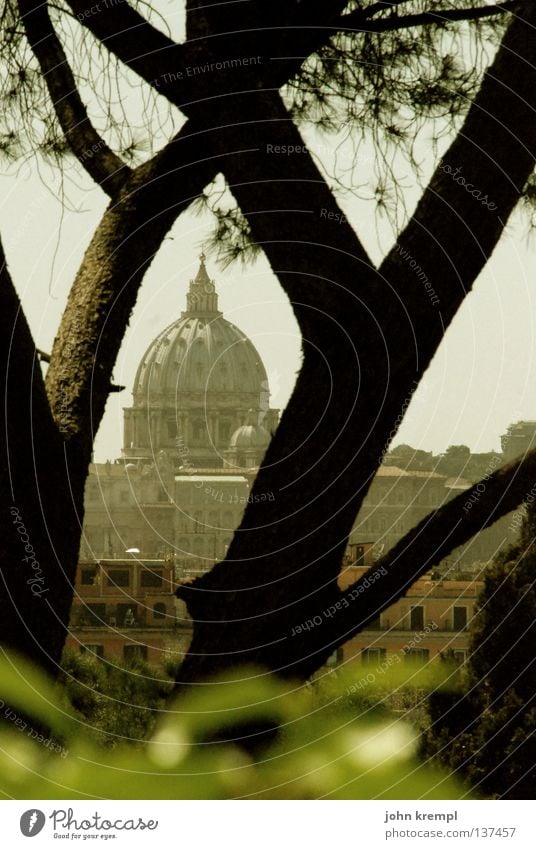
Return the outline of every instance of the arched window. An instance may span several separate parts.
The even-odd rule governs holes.
[[[166,615],[166,608],[165,603],[159,602],[154,605],[154,609],[153,611],[154,615],[154,619],[164,619]]]

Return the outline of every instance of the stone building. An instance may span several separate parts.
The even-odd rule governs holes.
[[[527,420],[514,423],[509,426],[506,433],[501,438],[501,445],[505,461],[510,461],[536,447],[536,420]]]
[[[113,463],[92,464],[86,490],[84,532],[81,559],[122,558],[128,548],[137,548],[143,558],[175,557],[179,570],[200,571],[223,556],[247,502],[250,486],[279,418],[279,411],[270,407],[269,385],[264,365],[252,342],[218,310],[218,297],[201,254],[199,271],[188,287],[187,309],[150,344],[136,372],[132,405],[124,410],[124,445],[121,458]]]
[[[124,445],[122,456],[125,463],[152,462],[163,451],[175,468],[187,457],[189,468],[207,469],[231,465],[254,467],[259,464],[278,420],[278,411],[269,408],[270,395],[266,371],[259,354],[250,340],[219,311],[215,284],[208,276],[203,253],[197,275],[190,283],[186,309],[177,320],[162,331],[151,344],[141,360],[135,377],[132,406],[124,410]]]

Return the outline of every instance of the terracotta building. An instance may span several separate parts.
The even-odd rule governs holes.
[[[436,573],[429,573],[422,576],[411,586],[404,596],[384,611],[363,631],[344,645],[339,659],[346,661],[357,660],[366,665],[379,664],[391,657],[423,661],[447,654],[460,663],[465,661],[469,647],[471,623],[475,615],[476,601],[483,587],[482,580],[459,580],[443,579]],[[342,570],[339,584],[343,590],[362,576],[373,563],[369,556],[362,565],[347,564]]]
[[[181,650],[181,641],[177,631],[174,567],[172,561],[139,561],[131,554],[128,559],[105,560],[80,563],[76,579],[74,600],[67,646],[103,658],[115,658],[127,661],[137,657],[156,664]]]

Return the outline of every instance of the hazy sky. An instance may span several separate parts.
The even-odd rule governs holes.
[[[410,406],[396,441],[439,452],[452,443],[467,443],[474,451],[499,448],[499,438],[510,422],[522,418],[536,418],[536,393],[534,248],[527,244],[527,223],[517,216],[507,229],[493,257],[458,314]],[[84,177],[72,173],[66,181],[68,206],[64,209],[58,199],[60,184],[58,174],[42,165],[39,177],[35,162],[25,165],[16,176],[2,177],[0,228],[10,268],[39,348],[50,350],[71,281],[106,203],[105,196]],[[189,281],[198,268],[198,256],[211,225],[210,218],[185,214],[177,221],[148,272],[116,365],[114,381],[128,387],[123,393],[111,396],[96,442],[95,459],[118,457],[122,442],[122,408],[131,404],[131,389],[136,368],[148,345],[158,332],[181,314]],[[273,406],[283,407],[291,392],[300,360],[300,341],[297,326],[287,300],[264,258],[246,269],[236,266],[223,273],[209,256],[208,271],[216,281],[222,312],[252,338],[263,359],[270,379]],[[358,234],[376,262],[394,239],[376,219],[372,202],[342,200],[342,204]]]

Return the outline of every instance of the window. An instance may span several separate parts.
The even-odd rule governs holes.
[[[361,657],[363,664],[370,665],[378,663],[385,657],[386,651],[384,648],[376,647],[374,648],[366,648],[362,649],[361,653]]]
[[[130,575],[129,570],[110,570],[107,575],[107,586],[129,587]]]
[[[424,648],[413,648],[405,650],[405,658],[409,661],[415,663],[415,662],[424,663],[429,660],[429,650]]]
[[[98,603],[94,604],[88,604],[82,607],[80,614],[80,624],[87,624],[93,626],[103,626],[105,623],[106,609],[106,605],[102,603]]]
[[[104,658],[104,645],[88,644],[86,645],[80,645],[80,652],[83,654],[87,652],[99,658]]]
[[[354,551],[354,555],[355,561],[354,565],[359,566],[365,566],[365,559],[364,561],[365,556],[364,545],[356,545]]]
[[[177,424],[175,420],[167,420],[167,431],[168,439],[175,439],[177,436]]]
[[[468,618],[467,611],[467,607],[463,606],[453,606],[453,626],[454,630],[461,631],[465,630],[467,626]]]
[[[342,663],[343,659],[343,648],[339,648],[331,654],[326,660],[326,664],[328,667],[332,667],[336,666],[341,663]]]
[[[205,421],[198,419],[193,422],[192,427],[192,439],[194,443],[202,442],[205,436],[206,432]]]
[[[123,648],[123,656],[124,660],[129,661],[137,659],[147,660],[147,646],[139,644],[126,644]]]
[[[154,609],[153,611],[155,619],[165,619],[166,615],[166,607],[164,603],[159,602],[154,605]]]
[[[228,443],[230,438],[230,431],[231,427],[230,423],[226,422],[220,422],[219,427],[219,435],[222,442]]]
[[[96,568],[91,568],[89,569],[82,569],[81,578],[81,584],[85,586],[90,586],[95,585],[97,572]]]
[[[452,656],[455,663],[461,665],[465,662],[466,658],[466,650],[453,650]]]
[[[146,570],[141,572],[141,587],[161,587],[163,580],[163,571],[152,571]]]
[[[126,627],[134,627],[138,625],[137,609],[137,605],[133,603],[122,603],[117,605],[117,611],[116,620],[119,627],[125,626]]]
[[[420,605],[410,607],[410,625],[411,629],[420,630],[424,629],[424,606]]]
[[[371,630],[377,630],[381,629],[381,617],[382,616],[378,615],[370,622],[369,623],[366,627]]]
[[[128,503],[129,499],[129,491],[127,490],[121,490],[119,494],[119,499],[121,503]]]

